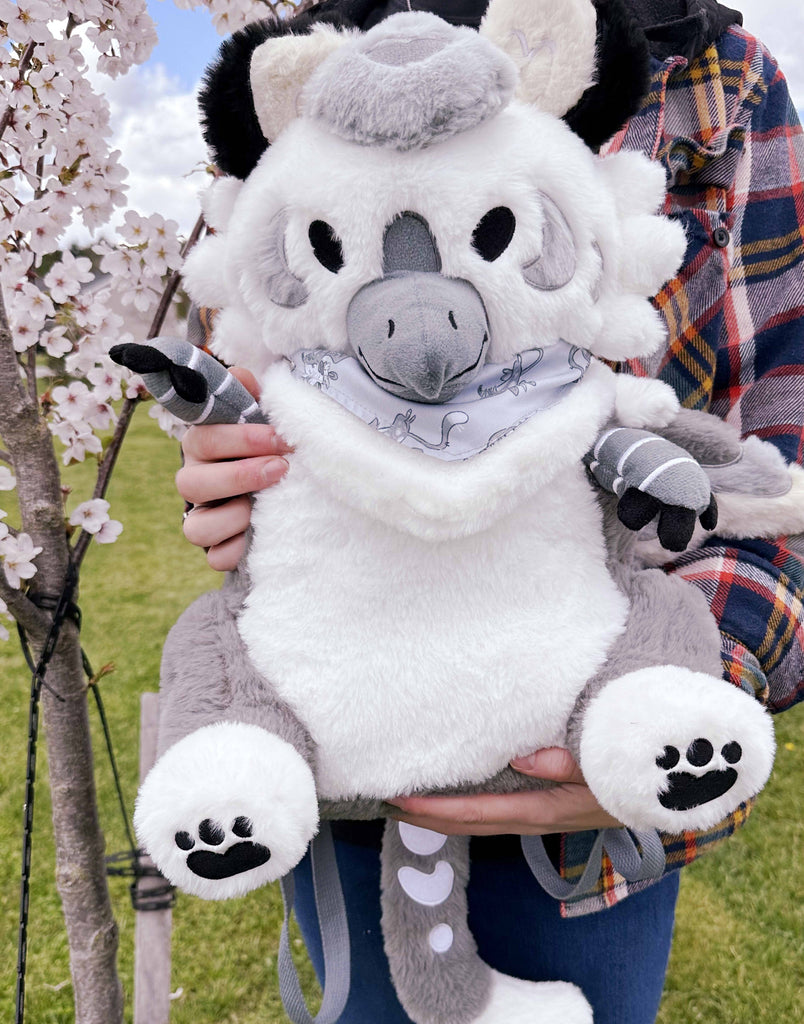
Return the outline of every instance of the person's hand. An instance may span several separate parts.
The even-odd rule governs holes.
[[[521,773],[558,782],[555,788],[501,795],[482,794],[454,797],[401,797],[388,801],[400,808],[399,820],[444,834],[488,835],[503,834],[530,834],[539,835],[616,827],[621,827],[621,822],[611,816],[599,805],[586,784],[578,766],[567,750],[555,747],[543,749],[511,762],[511,766]]]
[[[207,561],[214,570],[227,571],[236,567],[245,549],[245,532],[250,522],[251,510],[250,493],[277,483],[288,469],[288,463],[282,456],[292,451],[271,426],[258,424],[216,424],[190,427],[183,440],[184,465],[176,475],[176,485],[181,496],[195,507],[185,517],[183,527],[185,537],[192,543],[207,549]],[[259,398],[259,387],[253,375],[247,370],[233,368],[232,372],[255,398]]]

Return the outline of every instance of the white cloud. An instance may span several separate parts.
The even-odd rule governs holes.
[[[183,90],[178,79],[170,78],[162,65],[133,68],[130,73],[116,80],[103,79],[103,90],[110,104],[113,133],[112,147],[121,150],[121,161],[130,174],[126,180],[128,204],[146,216],[156,211],[177,221],[184,233],[189,232],[199,213],[198,191],[207,183],[206,175],[195,170],[206,161],[206,148],[201,135],[195,94]]]

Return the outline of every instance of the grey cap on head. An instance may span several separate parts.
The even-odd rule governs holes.
[[[361,36],[354,36],[316,70],[304,89],[304,113],[344,139],[366,145],[379,145],[404,150],[420,148],[471,128],[496,115],[509,102],[517,82],[516,66],[499,48],[469,28],[457,28],[426,12],[396,14]]]

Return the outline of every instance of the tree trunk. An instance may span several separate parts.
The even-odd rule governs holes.
[[[78,632],[72,622],[66,622],[47,672],[47,683],[65,700],[61,702],[45,689],[42,696],[50,774],[56,851],[56,880],[65,918],[76,1009],[76,1024],[117,1024],[122,1021],[123,1007],[122,988],[115,969],[118,934],[108,894],[103,840],[97,813],[87,699]],[[23,529],[43,551],[36,557],[37,572],[31,583],[31,592],[58,596],[63,589],[69,558],[59,471],[50,434],[39,412],[38,402],[22,381],[0,295],[0,436],[12,455]],[[48,619],[19,591],[10,589],[0,573],[0,596],[7,602],[13,615],[27,630],[37,657],[46,637]]]

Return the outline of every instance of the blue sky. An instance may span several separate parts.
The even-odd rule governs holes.
[[[185,90],[192,90],[198,81],[206,65],[214,58],[221,40],[212,24],[208,11],[202,8],[187,10],[177,8],[171,0],[148,0],[148,10],[157,25],[159,40],[149,60],[150,64],[162,64],[170,76],[178,79]]]

